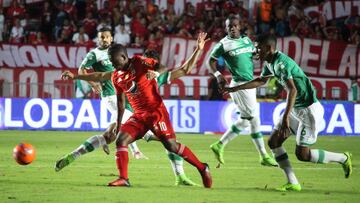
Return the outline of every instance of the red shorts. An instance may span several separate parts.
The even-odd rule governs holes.
[[[170,120],[168,112],[165,106],[163,104],[158,108],[148,112],[142,112],[134,113],[125,123],[121,125],[120,131],[125,132],[131,135],[135,139],[141,139],[149,129],[161,140],[166,139],[176,138],[175,133]]]

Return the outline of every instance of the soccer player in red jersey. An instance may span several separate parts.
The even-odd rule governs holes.
[[[201,175],[204,187],[210,188],[212,184],[212,180],[208,165],[199,161],[198,159],[188,147],[176,141],[175,133],[171,124],[168,112],[159,93],[155,79],[148,80],[147,75],[148,71],[154,70],[156,64],[156,60],[135,55],[132,59],[128,58],[127,51],[125,47],[119,44],[114,44],[108,49],[109,58],[115,68],[115,72],[97,72],[85,75],[75,75],[69,72],[64,72],[63,77],[67,78],[94,81],[98,81],[111,79],[117,92],[118,100],[118,123],[121,123],[121,119],[125,108],[125,94],[134,110],[134,114],[130,117],[126,123],[117,127],[116,151],[116,162],[119,172],[119,178],[114,181],[109,183],[108,186],[131,186],[128,177],[128,145],[141,137],[150,129],[159,139],[167,150],[175,153],[179,155],[192,165],[196,167]]]

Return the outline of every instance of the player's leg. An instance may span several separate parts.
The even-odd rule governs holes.
[[[278,130],[281,124],[281,120],[280,120],[273,131],[268,141],[268,144],[279,166],[283,171],[287,179],[287,183],[277,189],[277,190],[284,191],[292,190],[295,191],[299,191],[301,190],[301,186],[298,181],[292,168],[289,160],[288,155],[284,147],[283,146],[283,142],[287,139],[290,134],[290,132],[287,134],[283,135],[279,134]],[[293,118],[290,115],[290,125],[291,129],[297,129],[298,125],[299,125],[297,121]]]
[[[210,145],[210,148],[213,152],[216,158],[220,164],[224,164],[225,163],[224,156],[224,149],[227,144],[233,139],[238,136],[241,131],[245,128],[249,126],[249,121],[245,119],[239,119],[234,123],[233,123],[231,127],[226,131],[218,141]]]
[[[111,95],[113,96],[104,97],[101,101],[106,103],[106,108],[110,111],[111,115],[111,120],[112,122],[116,122],[117,120],[117,113],[118,115],[117,106],[117,99],[116,95]],[[135,141],[129,145],[129,147],[130,149],[134,158],[137,159],[147,159],[147,158],[140,150]],[[123,124],[124,123],[128,120],[133,113],[130,110],[126,109],[125,110],[122,119],[121,123]],[[107,145],[104,145],[103,148],[105,152],[109,149],[108,148]]]
[[[173,172],[175,176],[175,185],[186,185],[193,186],[198,185],[191,180],[191,179],[186,176],[183,166],[183,158],[175,153],[171,152],[170,152],[166,150],[167,155],[169,159]],[[151,141],[160,141],[158,137],[157,137],[150,131],[149,131],[144,135],[143,139],[148,142]]]
[[[264,140],[263,136],[260,130],[260,121],[257,109],[258,104],[256,100],[256,89],[254,89],[256,88],[239,91],[237,95],[236,103],[239,107],[241,115],[242,118],[247,119],[249,120],[250,124],[250,134],[253,142],[259,154],[260,158],[260,162],[262,165],[269,166],[277,166],[276,162],[273,157],[268,154],[265,147]]]
[[[297,158],[301,161],[317,163],[328,163],[333,162],[340,163],[344,170],[345,174],[345,178],[347,178],[351,175],[352,171],[351,155],[349,152],[341,153],[332,152],[321,149],[312,149],[309,147],[316,142],[318,133],[316,129],[319,129],[320,123],[323,116],[323,108],[320,103],[317,102],[307,108],[304,112],[300,113],[301,117],[300,116],[301,121],[300,126],[297,133],[297,140],[296,154]]]
[[[89,138],[76,149],[70,153],[57,160],[55,164],[55,171],[59,171],[70,164],[76,159],[83,155],[93,151],[98,148],[106,145],[114,141],[116,137],[114,132],[115,126],[116,128],[116,123],[111,123],[113,124],[110,124],[107,130],[101,135],[95,135]]]
[[[147,119],[141,115],[133,114],[127,122],[119,126],[120,130],[116,139],[116,151],[115,155],[116,159],[116,163],[118,170],[119,174],[119,178],[114,181],[109,183],[108,186],[130,186],[128,178],[128,164],[129,160],[128,155],[128,145],[140,138],[145,134],[148,130],[143,119]]]
[[[177,142],[176,143],[176,138],[175,133],[171,124],[170,118],[165,106],[162,106],[152,113],[154,120],[147,124],[148,126],[152,126],[152,130],[154,133],[160,140],[166,149],[170,152],[175,153],[180,156],[184,159],[189,163],[197,168],[200,173],[202,177],[203,183],[205,187],[210,188],[212,184],[212,181],[208,165],[204,163],[200,162],[196,155],[186,146]]]
[[[183,158],[175,153],[171,152],[170,153],[167,149],[166,151],[167,155],[170,161],[171,166],[175,176],[175,184],[176,186],[180,185],[193,186],[197,186],[197,184],[195,183],[190,179],[186,176],[183,166]]]

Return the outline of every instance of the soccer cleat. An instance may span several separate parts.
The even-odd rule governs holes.
[[[138,151],[134,153],[133,152],[133,157],[136,159],[147,159],[149,158],[145,156],[142,152]]]
[[[108,183],[108,186],[115,187],[129,187],[131,186],[129,180],[127,179],[121,178],[121,177],[112,182]]]
[[[56,162],[55,167],[55,171],[57,172],[61,170],[65,167],[67,166],[75,160],[74,156],[71,154],[69,154],[65,156],[64,157],[57,161]]]
[[[177,175],[176,178],[175,182],[175,186],[183,185],[188,186],[200,186],[194,182],[190,179],[184,174],[180,175]]]
[[[204,163],[205,167],[206,168],[202,171],[199,171],[201,175],[204,187],[207,188],[211,188],[212,184],[212,179],[209,168],[208,164]]]
[[[210,144],[210,149],[212,150],[215,155],[216,158],[220,164],[224,164],[225,163],[224,158],[224,145],[219,141],[216,142],[211,145]]]
[[[273,158],[267,154],[263,157],[261,157],[260,161],[261,165],[266,166],[270,166],[277,167],[278,165],[274,158]]]
[[[349,178],[349,177],[352,173],[352,154],[348,152],[343,153],[347,156],[347,160],[343,163],[342,164],[343,169],[345,173],[345,178]]]
[[[281,192],[290,191],[296,191],[298,192],[302,190],[300,189],[302,189],[300,184],[294,184],[288,183],[286,184],[285,184],[278,188],[275,189],[278,191],[283,191]]]
[[[104,144],[102,147],[104,152],[108,155],[110,154],[110,150],[107,144]]]

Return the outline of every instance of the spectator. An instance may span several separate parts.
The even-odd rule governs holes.
[[[111,19],[109,18],[105,18],[107,19],[102,18],[96,29],[97,31],[102,30],[100,29],[107,27],[105,28],[112,29],[111,24]]]
[[[41,24],[40,28],[41,32],[42,32],[47,36],[51,36],[51,35],[53,24],[54,10],[50,3],[46,1],[43,6],[41,17]]]
[[[120,24],[116,27],[118,28],[115,30],[114,42],[117,43],[121,44],[125,46],[128,46],[130,43],[130,35],[125,29],[125,28],[124,24]]]
[[[19,2],[17,0],[13,0],[10,7],[7,10],[6,18],[12,22],[13,23],[15,23],[15,20],[24,15],[26,11],[23,3],[22,2],[19,6]]]
[[[28,39],[28,43],[34,44],[34,45],[46,43],[46,39],[40,31],[33,31],[29,33]]]
[[[63,44],[69,44],[71,40],[70,39],[69,33],[65,30],[62,30],[60,35],[57,39],[56,43]]]
[[[108,1],[104,1],[103,3],[103,7],[98,11],[99,18],[101,19],[105,19],[109,17],[113,17],[111,16],[112,10],[109,6],[109,2]]]
[[[261,0],[259,4],[258,5],[258,16],[257,18],[259,33],[268,33],[270,29],[270,24],[272,8],[272,5],[270,0]]]
[[[86,32],[91,39],[92,39],[96,36],[97,20],[93,17],[93,13],[92,12],[88,12],[85,19],[83,20],[83,24],[82,22],[85,32],[85,34]]]
[[[20,21],[19,19],[15,19],[15,21],[14,25],[11,30],[10,39],[9,38],[10,43],[19,43],[23,42],[24,34],[24,28],[21,26]]]
[[[86,34],[83,26],[82,25],[79,29],[79,31],[73,35],[72,39],[73,43],[78,45],[82,45],[87,44],[85,43],[89,40],[89,36]]]
[[[3,34],[5,26],[5,18],[3,14],[3,9],[4,8],[0,7],[0,42],[4,41],[3,40]]]
[[[135,36],[139,36],[146,37],[147,30],[146,23],[146,19],[140,15],[142,14],[141,13],[137,13],[134,19],[132,20],[131,25],[131,30],[133,35]]]
[[[64,6],[64,10],[68,15],[71,20],[77,21],[78,17],[77,19],[77,10],[75,6],[75,2],[74,4],[73,0],[66,0]]]
[[[68,19],[68,15],[64,10],[64,5],[63,3],[59,3],[55,5],[57,6],[56,7],[58,12],[56,15],[55,21],[54,36],[55,39],[58,39],[58,36],[60,36],[61,31],[64,24],[65,19]]]

